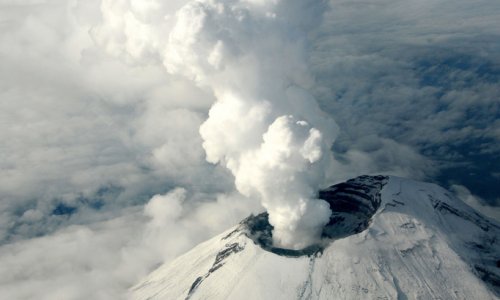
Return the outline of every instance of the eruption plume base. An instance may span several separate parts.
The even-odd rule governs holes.
[[[380,207],[381,197],[380,193],[382,189],[388,181],[388,177],[384,176],[368,176],[364,175],[339,184],[333,185],[326,189],[318,191],[319,198],[325,201],[330,205],[332,212],[329,222],[321,228],[321,239],[316,239],[315,243],[300,249],[287,249],[273,245],[273,226],[269,223],[269,213],[262,213],[256,216],[251,216],[241,222],[244,229],[245,234],[264,250],[272,252],[279,255],[292,257],[316,255],[329,245],[333,240],[342,238],[362,232],[369,227],[372,217]]]

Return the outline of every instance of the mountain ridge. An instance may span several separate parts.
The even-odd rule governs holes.
[[[500,227],[495,221],[481,215],[437,185],[390,176],[361,176],[319,191],[319,197],[328,202],[333,211],[329,222],[323,230],[323,243],[300,251],[275,248],[270,243],[270,229],[265,213],[249,217],[233,228],[199,245],[170,263],[159,268],[130,290],[130,298],[135,299],[378,299],[430,299],[434,298],[453,299],[496,299],[500,294],[500,250],[498,238]]]

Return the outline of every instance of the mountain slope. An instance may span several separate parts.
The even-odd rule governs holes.
[[[267,222],[267,214],[251,216],[235,227],[201,244],[169,264],[160,267],[130,291],[132,299],[418,299],[495,299],[500,294],[499,247],[500,228],[497,223],[482,216],[438,186],[394,177],[372,176],[363,176],[334,186],[320,192],[319,196],[330,203],[333,213],[329,224],[324,228],[325,244],[298,251],[273,248],[270,242],[271,227]]]

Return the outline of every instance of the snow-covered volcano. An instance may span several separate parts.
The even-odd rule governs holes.
[[[330,203],[333,213],[323,231],[324,243],[298,251],[273,248],[271,242],[272,227],[268,223],[266,214],[251,216],[233,228],[199,245],[169,264],[161,266],[130,291],[132,299],[392,299],[497,299],[500,293],[500,227],[498,223],[479,214],[443,189],[435,185],[395,177],[375,176],[362,176],[320,191],[319,197]]]

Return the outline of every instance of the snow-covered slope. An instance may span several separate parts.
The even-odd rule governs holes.
[[[352,299],[497,299],[500,289],[500,249],[499,245],[500,227],[495,221],[485,218],[438,186],[394,177],[362,176],[320,192],[320,197],[328,201],[334,212],[323,234],[330,239],[328,243],[300,251],[294,251],[272,248],[270,241],[270,229],[266,214],[250,217],[235,227],[201,244],[169,264],[161,266],[130,291],[132,299]]]

